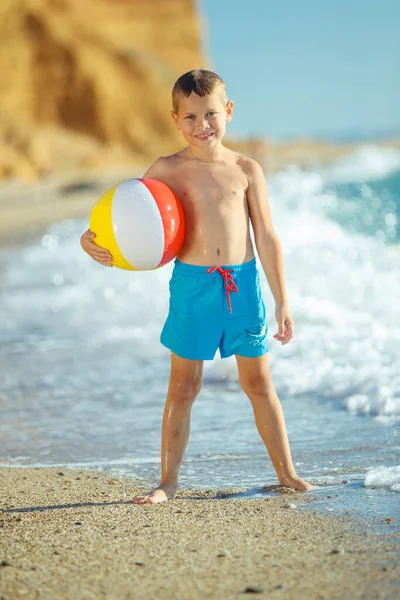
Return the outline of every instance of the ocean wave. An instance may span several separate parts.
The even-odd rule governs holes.
[[[366,473],[364,483],[365,487],[389,487],[391,491],[400,492],[400,466],[387,467],[383,466],[379,466],[371,469]]]
[[[397,306],[392,299],[400,297],[399,246],[386,244],[383,239],[351,231],[327,214],[328,202],[326,186],[328,179],[362,176],[387,173],[400,163],[400,152],[368,147],[356,156],[345,159],[329,169],[306,172],[293,168],[269,178],[270,199],[274,223],[283,247],[289,302],[295,324],[295,337],[291,343],[283,347],[271,338],[278,329],[274,317],[274,302],[258,258],[268,315],[271,370],[281,397],[289,399],[307,395],[319,402],[331,401],[352,414],[364,414],[388,424],[399,415],[400,381],[397,370],[400,335]],[[168,360],[168,351],[159,344],[159,335],[168,310],[168,283],[172,270],[172,263],[156,271],[131,273],[115,269],[106,269],[90,260],[80,249],[79,237],[88,224],[84,221],[67,221],[50,227],[40,242],[8,254],[3,269],[0,303],[0,318],[5,325],[1,337],[8,344],[6,353],[14,352],[19,361],[8,380],[14,384],[25,381],[25,367],[33,379],[43,380],[40,360],[34,373],[31,358],[33,351],[51,363],[57,344],[65,360],[74,361],[74,349],[78,346],[90,355],[95,370],[96,352],[102,349],[146,362],[145,372],[152,376],[152,362],[158,358]],[[234,358],[222,360],[217,356],[214,361],[205,363],[205,381],[237,385],[237,368]],[[104,378],[117,376],[104,372]],[[80,377],[85,379],[83,363]],[[374,160],[375,170],[368,170]]]

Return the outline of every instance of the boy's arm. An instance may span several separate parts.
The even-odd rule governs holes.
[[[248,179],[247,198],[251,223],[253,228],[256,247],[261,263],[275,301],[275,307],[279,331],[275,338],[286,343],[293,337],[293,322],[288,307],[287,295],[284,276],[284,268],[283,255],[279,239],[273,227],[270,208],[267,197],[267,188],[264,174],[259,164],[252,159],[248,159]]]

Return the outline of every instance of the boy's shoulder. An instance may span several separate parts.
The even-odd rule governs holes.
[[[242,169],[245,175],[249,178],[259,175],[263,175],[263,171],[261,165],[254,159],[250,157],[235,151],[231,151],[234,156],[235,161],[238,166]]]
[[[152,164],[148,169],[144,175],[146,177],[151,177],[157,179],[162,179],[163,175],[166,175],[171,172],[172,168],[182,159],[181,151],[170,155],[162,156],[158,157]]]
[[[162,155],[156,160],[161,162],[159,163],[169,164],[178,160],[182,160],[186,156],[187,152],[187,148],[184,148],[172,154],[168,155]]]

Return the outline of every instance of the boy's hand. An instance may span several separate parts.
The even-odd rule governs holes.
[[[273,336],[276,340],[281,342],[282,346],[286,344],[293,338],[294,324],[293,320],[290,314],[288,306],[284,305],[283,306],[277,307],[275,311],[275,314],[278,326],[278,333]]]
[[[93,231],[88,230],[81,236],[80,241],[81,245],[84,251],[88,253],[90,257],[105,266],[112,267],[112,255],[108,250],[97,245],[93,241],[96,235]]]

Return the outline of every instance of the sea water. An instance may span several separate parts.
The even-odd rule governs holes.
[[[400,151],[369,146],[329,167],[303,171],[293,166],[268,178],[269,197],[275,226],[283,247],[289,302],[295,325],[295,338],[283,347],[271,337],[277,332],[272,295],[258,259],[269,323],[270,369],[285,415],[294,464],[299,475],[319,486],[309,494],[309,507],[367,517],[378,521],[399,516],[400,328],[399,302],[400,294]],[[89,222],[70,220],[52,226],[33,244],[1,253],[0,332],[2,466],[58,466],[99,469],[143,481],[143,491],[156,484],[160,474],[161,424],[169,373],[169,351],[159,343],[159,335],[168,311],[168,285],[173,263],[153,272],[130,272],[106,268],[92,261],[80,248],[79,238]],[[265,487],[278,481],[255,425],[251,404],[239,386],[234,357],[222,360],[205,361],[202,391],[192,407],[191,434],[180,472],[181,488],[213,489],[220,498],[226,488],[241,488],[229,498],[262,498],[277,493]]]

